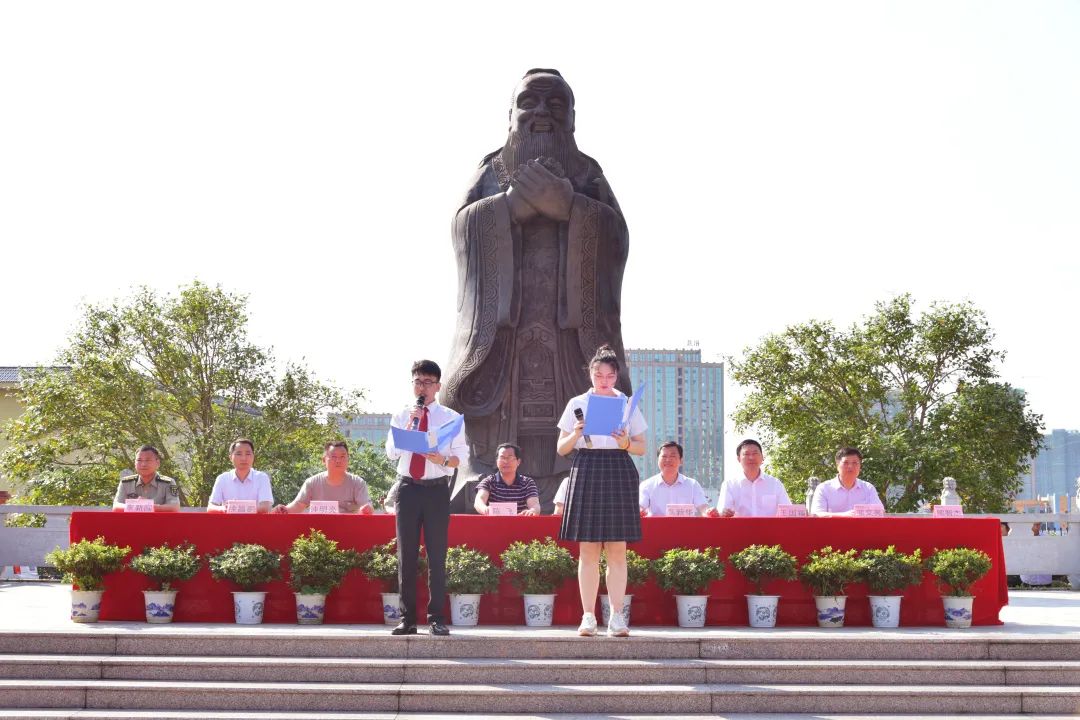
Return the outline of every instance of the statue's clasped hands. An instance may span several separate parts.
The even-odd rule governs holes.
[[[574,193],[571,183],[565,178],[559,178],[536,160],[531,160],[519,167],[510,180],[512,190],[520,194],[522,198],[540,214],[555,221],[564,222],[569,219]]]

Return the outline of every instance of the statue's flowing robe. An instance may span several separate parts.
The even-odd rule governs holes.
[[[522,472],[538,479],[568,470],[570,460],[556,455],[557,422],[569,399],[590,387],[586,365],[598,346],[608,342],[624,360],[620,315],[621,282],[628,249],[628,236],[624,218],[597,162],[581,154],[578,172],[570,178],[575,193],[568,223],[539,218],[520,224],[513,222],[505,194],[510,180],[498,151],[485,158],[453,222],[453,241],[458,269],[458,305],[456,333],[443,388],[443,402],[464,415],[474,464],[493,465],[495,447],[501,442],[515,442],[523,448]],[[630,382],[624,361],[617,386],[629,394]]]

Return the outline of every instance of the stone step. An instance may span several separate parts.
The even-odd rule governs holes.
[[[252,682],[404,683],[486,683],[496,676],[502,683],[573,683],[585,677],[593,684],[726,684],[747,683],[820,684],[916,684],[1080,686],[1080,661],[791,660],[662,659],[658,660],[594,659],[415,659],[366,658],[198,657],[85,655],[11,655],[0,655],[0,679],[143,680],[152,675],[171,681],[209,681],[237,676]]]
[[[398,684],[199,682],[84,680],[0,680],[0,707],[17,708],[244,711],[308,711],[468,713],[483,708],[484,713],[661,713],[665,714],[782,713],[897,713],[1070,714],[1080,709],[1080,688],[1044,686],[870,685],[716,684],[589,685],[485,684]]]
[[[568,629],[534,632],[521,628],[493,628],[457,630],[447,639],[426,636],[390,637],[382,626],[356,626],[355,630],[338,626],[315,631],[294,626],[261,626],[255,630],[237,626],[157,627],[133,623],[110,623],[69,631],[35,632],[0,631],[0,654],[39,654],[43,653],[109,655],[309,657],[338,658],[489,658],[522,659],[551,658],[685,659],[918,660],[1071,660],[1080,657],[1080,636],[1059,636],[1049,643],[1044,636],[943,630],[877,631],[865,629],[812,630],[702,631],[700,635],[661,629],[635,629],[632,638],[579,638]]]

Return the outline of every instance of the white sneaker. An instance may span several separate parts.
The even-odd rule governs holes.
[[[609,637],[628,637],[630,633],[628,628],[621,613],[616,613],[612,611],[609,619],[608,628],[608,633]]]
[[[591,637],[596,635],[597,629],[597,622],[594,614],[590,612],[585,612],[582,617],[581,623],[578,629],[578,634],[581,636]]]

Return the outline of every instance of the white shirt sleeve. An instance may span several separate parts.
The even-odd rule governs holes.
[[[820,513],[829,512],[828,504],[824,494],[825,483],[823,482],[817,486],[812,497],[810,513],[812,515]]]
[[[697,508],[708,504],[708,500],[699,482],[693,479],[693,505]]]
[[[639,507],[644,510],[648,510],[650,506],[649,482],[647,480],[640,483],[639,488]]]
[[[273,497],[270,476],[264,472],[260,472],[258,480],[258,502],[268,502],[273,504]]]
[[[721,512],[728,509],[735,510],[733,497],[731,495],[729,488],[730,487],[729,483],[726,479],[722,484],[719,491],[717,504],[716,507]]]
[[[223,495],[221,487],[222,483],[222,478],[226,475],[221,473],[215,480],[208,502],[217,505],[224,505]]]

